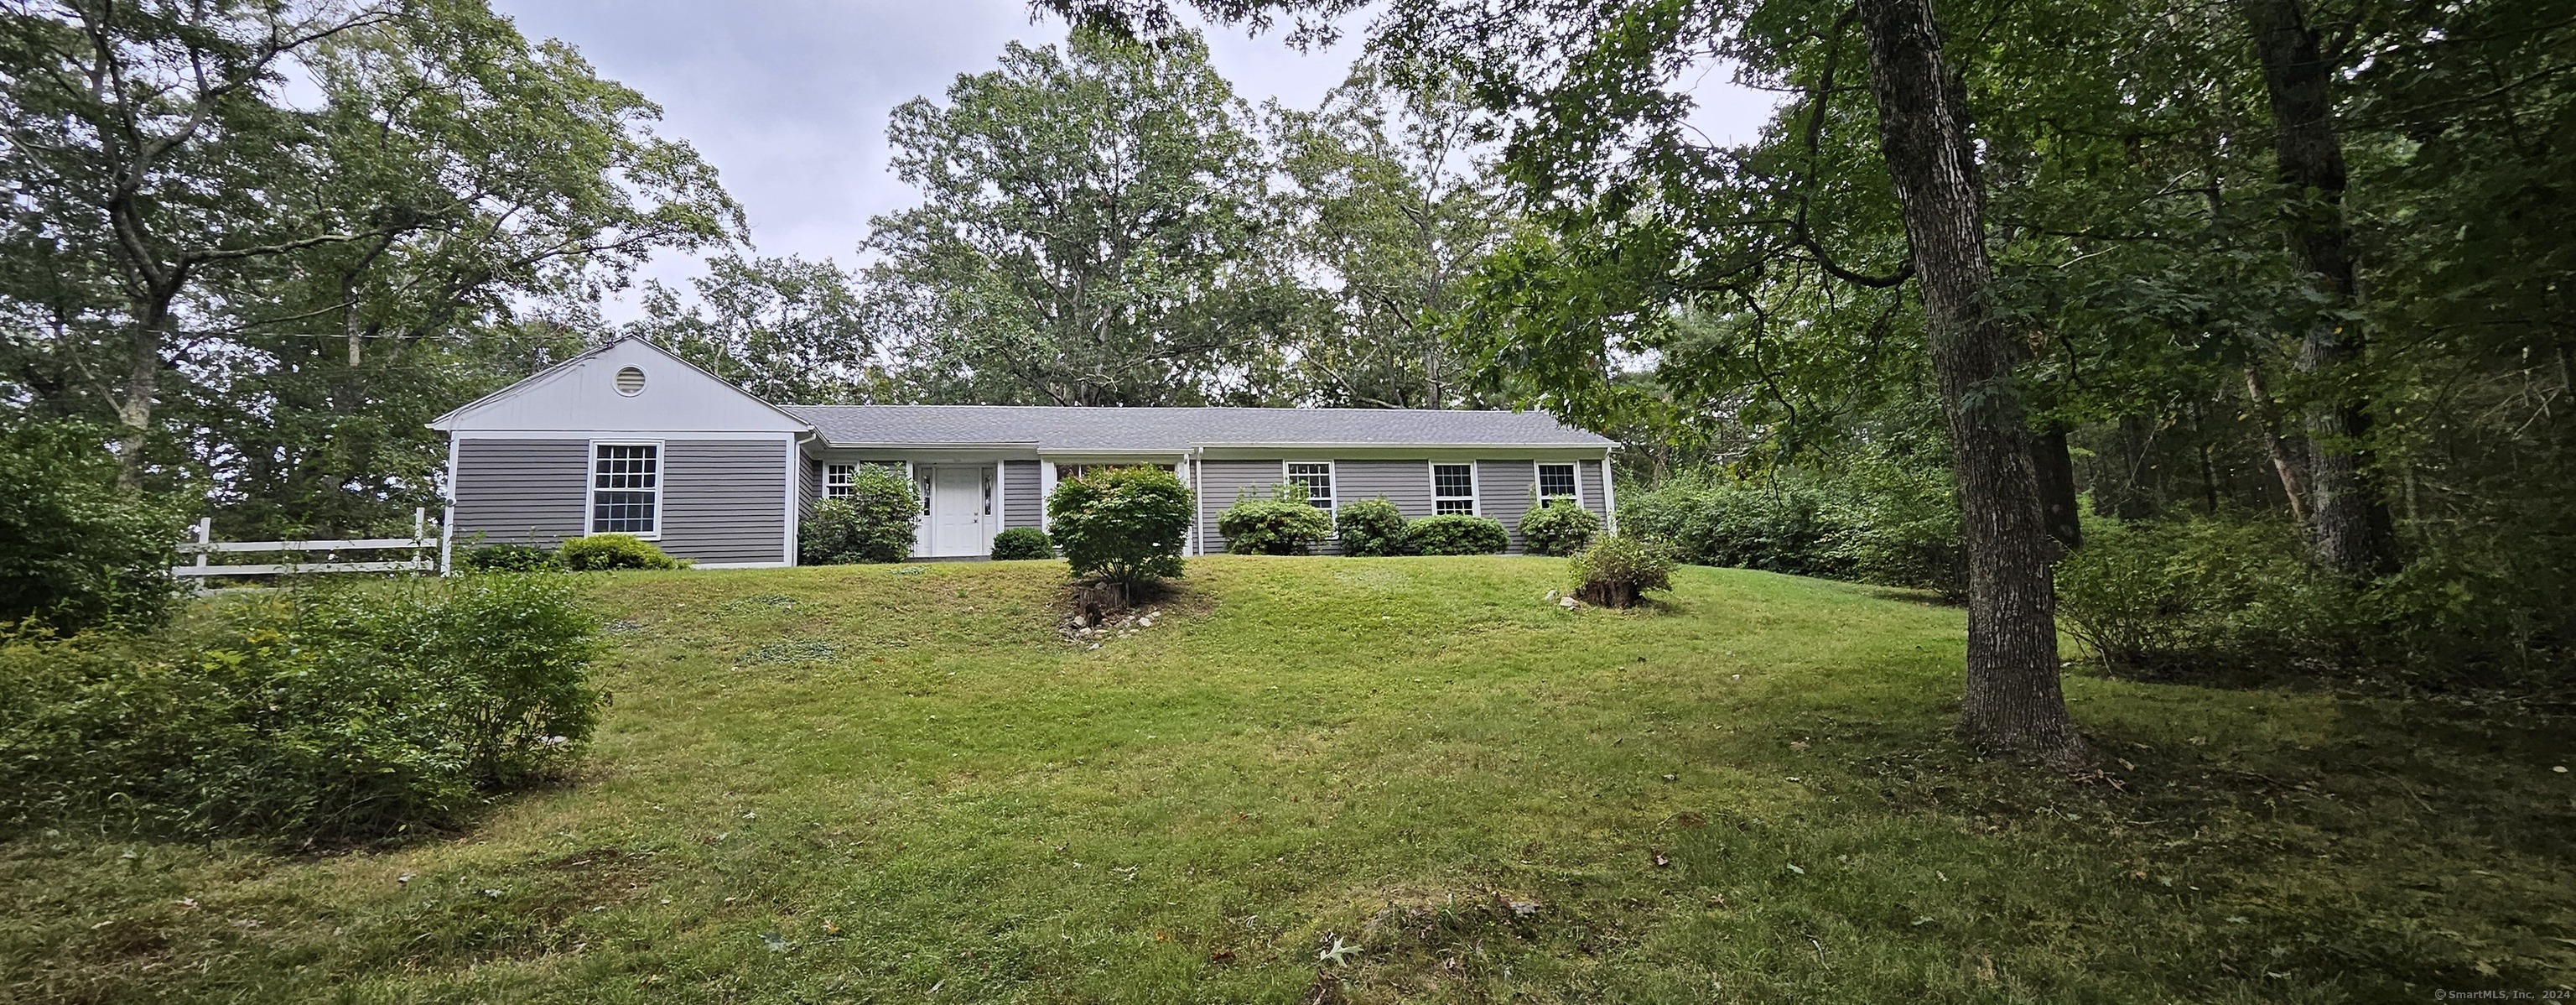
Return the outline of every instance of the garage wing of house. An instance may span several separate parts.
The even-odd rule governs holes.
[[[450,412],[429,424],[449,436],[448,523],[453,541],[553,546],[570,537],[607,532],[632,533],[704,568],[793,565],[799,520],[818,501],[842,490],[859,464],[899,465],[916,482],[925,501],[913,554],[932,558],[985,556],[1002,528],[1045,526],[1044,500],[1056,481],[1091,466],[1153,464],[1175,471],[1197,492],[1200,513],[1187,550],[1196,555],[1225,550],[1215,519],[1237,496],[1290,482],[1303,484],[1319,508],[1383,495],[1410,517],[1461,512],[1497,518],[1509,528],[1533,505],[1570,503],[1610,514],[1614,501],[1606,467],[1615,443],[1536,412],[1265,408],[1136,408],[945,405],[777,405],[759,399],[641,338],[604,344]]]

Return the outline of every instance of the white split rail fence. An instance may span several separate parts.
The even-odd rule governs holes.
[[[179,544],[178,552],[196,555],[193,565],[174,566],[170,571],[174,577],[199,580],[200,586],[207,577],[360,572],[439,573],[446,529],[443,525],[431,534],[424,508],[415,508],[413,536],[405,538],[294,541],[219,542],[211,540],[211,518],[203,518],[193,527],[194,540]],[[216,564],[209,561],[211,555],[280,553],[291,556],[289,561],[253,564]],[[409,550],[409,558],[389,560],[338,561],[340,551]],[[321,555],[322,561],[298,561],[294,557]]]

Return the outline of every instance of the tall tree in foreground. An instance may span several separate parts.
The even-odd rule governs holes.
[[[1257,143],[1243,126],[1249,111],[1210,65],[1204,42],[1186,34],[1148,45],[1078,29],[1065,47],[1009,45],[995,71],[959,76],[942,104],[919,98],[896,109],[889,135],[896,174],[922,192],[922,205],[875,219],[865,249],[879,257],[864,275],[872,326],[902,365],[912,393],[932,401],[1078,405],[1176,405],[1240,399],[1275,362],[1273,344],[1289,306],[1284,287],[1270,272],[1262,214],[1266,177]]]
[[[1941,33],[1928,0],[1860,0],[1860,23],[1869,45],[1885,160],[1899,195],[1926,313],[1927,337],[1950,437],[1970,567],[1967,673],[1961,731],[1976,742],[2058,758],[2079,754],[2083,746],[2061,694],[2050,564],[2055,551],[2042,509],[2029,429],[2013,370],[2024,351],[1997,308],[1975,149],[1966,130],[1965,96],[1943,58]]]

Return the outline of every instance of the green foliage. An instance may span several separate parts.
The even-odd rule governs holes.
[[[2056,567],[2058,613],[2068,631],[2089,645],[2112,668],[2138,676],[2274,668],[2294,659],[2329,657],[2337,648],[2356,595],[2314,565],[2296,528],[2276,522],[2189,520],[2120,524],[2106,521],[2088,529],[2088,543]]]
[[[804,519],[799,534],[800,563],[810,565],[901,562],[909,558],[921,512],[921,501],[912,482],[894,467],[862,463],[853,471],[849,496],[824,500]]]
[[[1669,591],[1675,563],[1661,546],[1623,533],[1602,538],[1571,558],[1570,565],[1574,590],[1577,598],[1606,607],[1623,608],[1636,606],[1644,591]]]
[[[1335,532],[1341,543],[1344,554],[1357,557],[1404,555],[1411,547],[1406,520],[1396,505],[1384,497],[1380,496],[1344,504],[1334,516]]]
[[[1275,487],[1268,495],[1247,493],[1218,515],[1217,529],[1227,540],[1227,551],[1238,554],[1295,555],[1309,554],[1315,545],[1333,534],[1332,515],[1310,504],[1305,487],[1292,483]]]
[[[591,735],[604,696],[588,682],[588,665],[598,652],[598,620],[562,577],[494,575],[313,591],[240,601],[154,634],[90,633],[65,639],[26,635],[0,639],[0,827],[85,820],[118,831],[195,836],[248,835],[282,840],[345,841],[443,825],[493,796],[542,781],[571,759]]]
[[[677,569],[678,564],[653,544],[629,534],[605,533],[568,539],[556,554],[563,569],[578,572],[629,569]]]
[[[1059,482],[1048,499],[1049,534],[1078,577],[1098,578],[1134,592],[1183,573],[1182,552],[1194,514],[1194,496],[1174,473],[1149,466],[1096,469],[1079,478]]]
[[[1544,506],[1533,506],[1519,521],[1518,528],[1530,553],[1562,557],[1572,556],[1586,549],[1604,525],[1600,515],[1576,504],[1571,499]]]
[[[992,560],[1038,560],[1056,558],[1053,543],[1043,530],[1029,527],[1008,528],[995,535],[991,555]]]
[[[1406,529],[1413,550],[1422,555],[1473,555],[1502,553],[1510,547],[1509,532],[1499,520],[1464,514],[1434,515],[1414,521]]]
[[[1246,371],[1269,366],[1267,348],[1289,290],[1264,260],[1266,167],[1246,121],[1250,114],[1210,64],[1206,42],[1193,34],[1151,44],[1078,30],[1064,47],[1007,44],[996,70],[956,77],[942,104],[923,97],[896,108],[888,131],[893,171],[922,194],[922,204],[874,220],[867,283],[878,338],[904,363],[912,391],[930,400],[1014,404],[1200,404],[1227,393]]]
[[[501,572],[514,573],[559,570],[563,564],[556,553],[530,545],[507,543],[472,546],[455,560],[460,571],[475,573]]]
[[[100,625],[146,626],[165,619],[176,589],[168,570],[175,562],[179,523],[157,504],[115,488],[115,464],[87,431],[58,424],[0,425],[0,625],[29,619],[64,633]]]
[[[646,280],[641,303],[645,316],[625,330],[651,338],[683,358],[765,400],[783,403],[833,403],[864,400],[878,376],[869,367],[875,347],[867,335],[865,311],[853,276],[828,259],[813,262],[797,257],[763,258],[724,254],[706,259],[707,274],[690,280],[695,296],[685,297],[657,280]]]
[[[1684,562],[1964,592],[1965,561],[1956,508],[1941,472],[1928,466],[1851,465],[1831,474],[1799,469],[1773,470],[1753,478],[1740,478],[1719,469],[1676,478],[1652,490],[1623,492],[1620,504],[1621,531],[1662,543]]]

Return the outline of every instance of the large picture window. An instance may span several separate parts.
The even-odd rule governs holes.
[[[1543,506],[1559,499],[1580,503],[1576,477],[1576,465],[1570,463],[1562,464],[1537,464],[1537,493]]]
[[[590,533],[622,533],[645,537],[657,536],[659,528],[660,457],[658,444],[595,444],[591,488]]]
[[[1431,465],[1435,513],[1442,515],[1459,514],[1472,515],[1476,512],[1475,479],[1472,464],[1435,464]]]
[[[1333,464],[1328,462],[1286,462],[1284,481],[1290,484],[1302,485],[1306,490],[1310,504],[1318,508],[1329,510],[1334,509],[1334,493]]]

